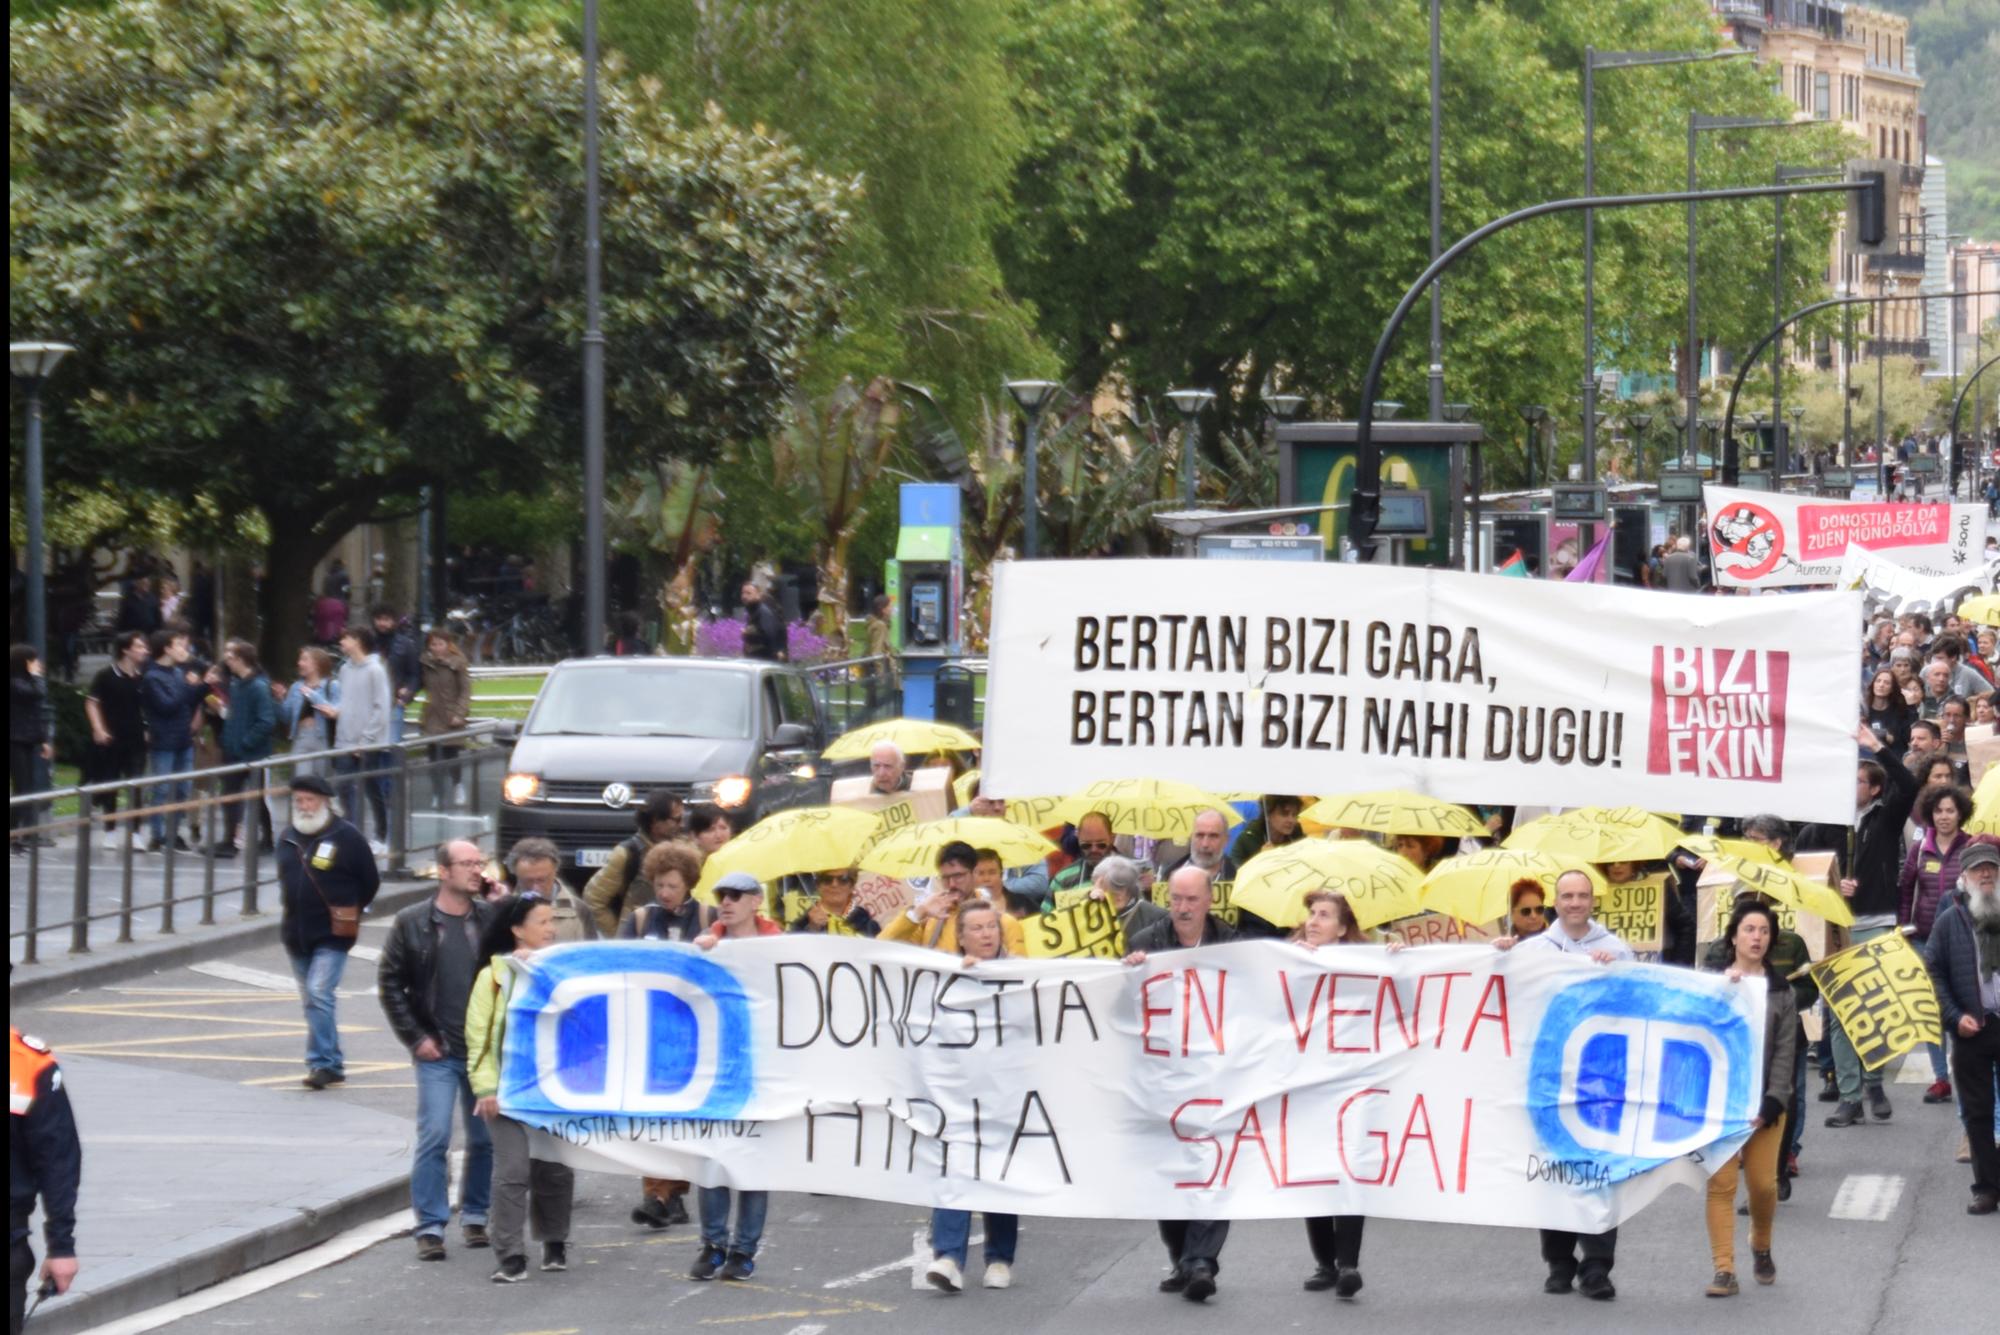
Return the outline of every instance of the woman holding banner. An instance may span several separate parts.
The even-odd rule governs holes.
[[[1519,939],[1532,938],[1547,929],[1546,890],[1538,879],[1524,878],[1514,882],[1509,890],[1509,934]]]
[[[1317,1293],[1331,1288],[1339,1298],[1352,1299],[1364,1285],[1358,1267],[1365,1217],[1358,1215],[1308,1217],[1304,1221],[1309,1246],[1317,1268],[1303,1283],[1304,1290]],[[1303,897],[1308,917],[1290,940],[1308,948],[1369,943],[1343,896],[1328,890],[1315,890]],[[1390,944],[1391,951],[1400,948],[1400,942]]]
[[[971,1214],[964,1210],[939,1208],[932,1211],[930,1231],[934,1258],[925,1275],[931,1285],[945,1292],[957,1293],[964,1288],[963,1268],[967,1260]],[[973,898],[965,900],[956,911],[954,937],[964,955],[964,968],[974,970],[982,963],[1007,957],[1002,915],[998,907],[986,899]],[[1004,1290],[1010,1286],[1019,1228],[1018,1215],[988,1212],[984,1214],[985,1234],[983,1288]]]
[[[1752,1119],[1752,1133],[1741,1149],[1714,1172],[1707,1184],[1706,1219],[1715,1273],[1705,1292],[1710,1297],[1733,1297],[1740,1291],[1734,1267],[1734,1205],[1739,1176],[1745,1181],[1749,1196],[1753,1272],[1758,1284],[1773,1284],[1777,1273],[1771,1253],[1772,1231],[1776,1210],[1778,1167],[1784,1141],[1785,1111],[1792,1097],[1797,1049],[1797,1007],[1791,986],[1770,964],[1769,953],[1779,928],[1772,908],[1747,896],[1738,902],[1723,935],[1733,954],[1725,974],[1733,983],[1756,974],[1766,979],[1766,1021],[1761,1104]]]

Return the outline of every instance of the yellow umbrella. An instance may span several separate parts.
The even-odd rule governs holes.
[[[1314,890],[1330,890],[1343,895],[1362,929],[1419,912],[1420,873],[1412,863],[1367,841],[1306,839],[1260,852],[1238,870],[1231,903],[1278,926],[1294,926],[1305,919],[1304,896]]]
[[[1770,861],[1741,857],[1717,850],[1704,858],[1706,864],[1736,877],[1739,883],[1738,895],[1745,890],[1754,890],[1794,909],[1814,914],[1835,925],[1848,926],[1854,922],[1851,906],[1833,887],[1808,879],[1782,858]]]
[[[1961,619],[1975,622],[1983,625],[2000,627],[2000,594],[1982,594],[1967,599],[1961,602],[1956,610]]]
[[[1553,903],[1555,881],[1567,871],[1581,871],[1591,879],[1595,892],[1602,893],[1606,885],[1598,870],[1585,861],[1527,849],[1488,848],[1471,854],[1445,858],[1423,879],[1422,908],[1446,914],[1466,923],[1489,923],[1510,913],[1510,898],[1512,886],[1523,879],[1535,881],[1543,887],[1545,903]]]
[[[879,814],[842,807],[817,806],[787,809],[765,817],[706,858],[695,894],[706,901],[711,887],[724,874],[741,870],[766,883],[793,874],[851,867],[865,847],[879,832]]]
[[[1974,791],[1974,817],[1964,823],[1965,830],[1970,834],[2000,835],[2000,764],[1987,769]]]
[[[1301,813],[1301,819],[1328,828],[1362,829],[1392,835],[1425,835],[1449,838],[1484,837],[1490,833],[1474,813],[1462,806],[1405,790],[1383,790],[1322,799]]]
[[[952,790],[955,808],[968,806],[977,792],[981,771],[975,768],[967,771],[952,782]]]
[[[1172,781],[1148,779],[1104,780],[1067,796],[1043,811],[1025,811],[1035,828],[1047,828],[1054,823],[1076,823],[1089,813],[1101,813],[1110,819],[1113,832],[1184,843],[1190,836],[1194,819],[1206,809],[1220,810],[1228,826],[1240,824],[1243,820],[1222,797],[1190,785]],[[1009,817],[1014,817],[1014,803],[1009,804]]]
[[[867,759],[875,746],[883,741],[894,743],[908,756],[926,755],[942,752],[972,751],[980,749],[981,741],[972,734],[954,726],[927,720],[898,718],[868,725],[844,734],[831,743],[822,754],[824,759],[831,761]]]
[[[935,874],[937,854],[950,842],[963,842],[977,849],[992,849],[998,853],[1004,866],[1015,867],[1037,862],[1056,850],[1056,845],[1034,830],[1003,820],[985,817],[958,817],[919,823],[886,836],[859,853],[858,867],[901,879]]]
[[[1508,849],[1528,849],[1570,856],[1594,863],[1662,859],[1689,838],[1678,829],[1639,807],[1584,807],[1541,817],[1517,828],[1503,843]]]

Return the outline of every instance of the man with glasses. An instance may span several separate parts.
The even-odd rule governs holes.
[[[856,901],[857,871],[852,867],[823,870],[814,875],[817,896],[808,902],[803,912],[789,924],[789,931],[877,937],[882,928],[865,906]]]
[[[946,844],[937,855],[937,870],[929,895],[919,904],[898,914],[883,928],[880,939],[887,941],[905,941],[959,955],[956,924],[957,909],[970,897],[976,895],[974,872],[977,862],[977,851],[961,840]],[[1001,922],[1004,951],[1010,955],[1025,954],[1021,922],[1002,913]]]
[[[1115,852],[1115,841],[1109,817],[1099,812],[1091,812],[1083,816],[1076,824],[1076,837],[1079,853],[1078,860],[1058,873],[1051,882],[1051,893],[1083,888],[1091,885],[1098,864]]]
[[[418,1096],[417,1129],[411,1183],[418,1260],[445,1260],[444,1231],[449,1221],[448,1162],[454,1107],[459,1111],[466,1135],[459,1208],[465,1246],[474,1249],[490,1246],[487,1227],[493,1149],[485,1123],[474,1114],[475,1099],[467,1076],[465,1022],[470,987],[484,963],[479,957],[479,941],[497,909],[478,897],[485,856],[470,840],[450,840],[437,853],[439,884],[435,896],[398,912],[378,967],[378,995],[391,1029],[412,1055]]]
[[[292,823],[276,843],[276,865],[281,897],[281,939],[298,983],[307,1027],[305,1087],[317,1091],[346,1080],[336,1017],[337,992],[355,937],[335,930],[334,908],[362,911],[374,898],[381,882],[376,861],[359,829],[331,812],[332,787],[321,777],[302,773],[290,782]]]

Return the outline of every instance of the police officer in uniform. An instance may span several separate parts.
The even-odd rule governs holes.
[[[37,1270],[29,1241],[30,1221],[38,1194],[44,1203],[47,1258],[40,1272],[45,1285],[58,1294],[68,1291],[78,1269],[72,1237],[82,1154],[60,1069],[45,1044],[10,1025],[10,1335],[20,1335],[24,1323],[28,1285]]]

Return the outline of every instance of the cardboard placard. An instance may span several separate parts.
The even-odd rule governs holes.
[[[1378,926],[1376,933],[1378,940],[1398,939],[1409,945],[1450,943],[1459,944],[1488,942],[1502,933],[1498,923],[1478,924],[1465,924],[1446,914],[1428,912],[1389,921]]]
[[[1033,957],[1089,957],[1119,959],[1127,953],[1123,927],[1116,911],[1107,900],[1086,898],[1067,907],[1023,920],[1023,942],[1026,953]]]
[[[1940,1041],[1940,1012],[1931,975],[1910,941],[1900,933],[1889,933],[1826,959],[1813,968],[1813,977],[1867,1070],[1877,1070],[1896,1056],[1922,1044]]]
[[[1619,937],[1641,960],[1658,960],[1662,949],[1664,930],[1664,910],[1668,877],[1666,873],[1659,873],[1622,884],[1607,884],[1605,891],[1597,896],[1592,915],[1598,922]]]
[[[1213,880],[1211,884],[1211,914],[1232,926],[1238,925],[1239,913],[1233,904],[1233,880]],[[1169,886],[1166,879],[1158,879],[1154,884],[1151,891],[1152,902],[1163,908],[1169,907]]]

